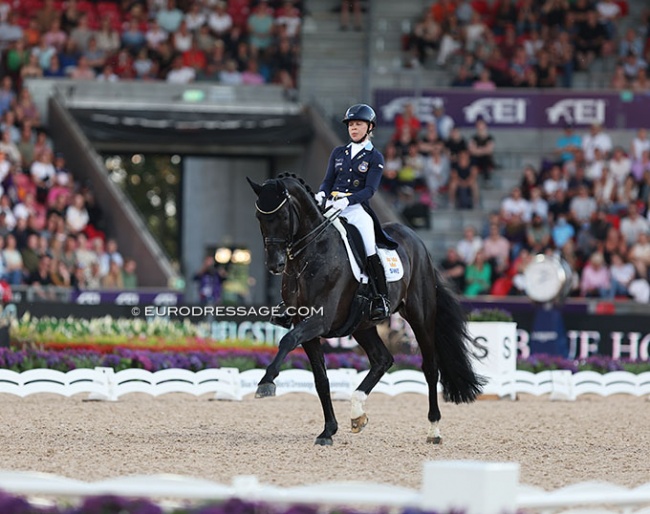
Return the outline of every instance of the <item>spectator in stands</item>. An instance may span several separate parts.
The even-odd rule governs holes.
[[[20,78],[23,83],[26,79],[35,78],[41,78],[43,75],[43,69],[47,69],[49,66],[49,61],[53,55],[57,52],[52,48],[50,52],[44,67],[41,67],[41,63],[39,61],[39,54],[35,53],[31,53],[28,59],[27,64],[23,65],[20,71]]]
[[[501,219],[506,225],[510,223],[515,216],[527,223],[531,218],[531,209],[529,201],[522,197],[521,188],[517,186],[512,189],[509,196],[502,200],[501,204],[500,213]]]
[[[260,73],[257,59],[250,59],[247,64],[246,69],[241,73],[242,83],[244,85],[261,85],[265,83],[265,77]]]
[[[340,21],[340,28],[344,31],[350,29],[350,13],[352,13],[354,20],[354,26],[355,30],[362,31],[361,0],[341,0]]]
[[[450,164],[448,159],[440,147],[435,146],[430,156],[426,158],[423,173],[424,178],[429,192],[432,196],[432,200],[435,202],[440,192],[448,183],[450,175]]]
[[[293,42],[297,42],[300,35],[300,31],[302,23],[301,12],[291,1],[285,1],[282,7],[277,10],[275,17],[275,25],[281,37],[289,38]]]
[[[531,217],[535,214],[538,214],[543,220],[547,220],[548,216],[549,208],[547,200],[542,196],[542,190],[538,187],[533,187],[530,192],[530,197],[528,200],[530,209]],[[524,198],[522,193],[522,198]]]
[[[193,82],[196,76],[195,70],[192,68],[184,65],[182,56],[177,56],[174,60],[171,68],[167,74],[166,79],[167,83],[182,84],[187,84]]]
[[[602,253],[596,251],[590,258],[588,262],[583,269],[580,284],[580,292],[581,296],[603,298],[607,297],[611,288],[611,280],[610,273],[605,263],[604,258]]]
[[[606,297],[612,299],[618,296],[628,297],[630,293],[628,288],[632,282],[636,277],[636,271],[634,265],[628,261],[619,253],[614,253],[611,257],[611,264],[609,268],[611,277],[611,287],[609,291],[603,291],[606,295]]]
[[[479,206],[478,170],[477,166],[471,163],[470,156],[468,151],[461,151],[458,156],[458,161],[452,164],[449,185],[449,197],[451,205],[459,209],[471,209]]]
[[[563,129],[564,130],[563,135],[559,137],[556,143],[556,153],[558,156],[558,161],[562,163],[575,160],[576,153],[582,148],[582,140],[581,136],[575,133],[574,130],[573,123],[565,121]]]
[[[23,38],[24,34],[20,25],[16,12],[10,12],[6,21],[1,23],[0,24],[0,51],[5,51],[15,43]]]
[[[98,50],[104,52],[106,56],[110,55],[120,48],[120,36],[116,30],[115,31],[111,24],[111,16],[104,16],[100,22],[100,30],[95,35]],[[135,30],[131,35],[140,33],[136,40],[131,40],[131,43],[135,43],[133,47],[138,47],[143,46],[145,41],[142,33],[137,27],[137,21],[133,26],[129,25],[131,31]]]
[[[466,284],[464,292],[465,296],[472,297],[482,294],[488,294],[492,283],[492,268],[489,262],[486,262],[485,254],[483,249],[478,250],[472,263],[466,268],[465,279]]]
[[[638,72],[631,85],[634,92],[643,94],[650,93],[650,79],[648,79],[648,73],[646,68],[640,68]]]
[[[633,202],[628,205],[628,212],[627,216],[621,219],[620,226],[620,231],[624,238],[627,245],[632,246],[638,239],[638,235],[641,233],[650,233],[650,221],[640,215],[636,203]]]
[[[535,254],[544,253],[545,250],[551,246],[551,229],[549,223],[538,213],[534,213],[532,219],[531,223],[526,226],[526,245],[531,253]]]
[[[260,53],[264,53],[271,46],[273,33],[274,19],[265,0],[260,0],[253,9],[248,19],[247,25],[249,37],[249,42],[253,55],[256,56]]]
[[[621,10],[619,5],[613,0],[599,0],[596,5],[596,9],[600,23],[606,28],[606,38],[609,40],[613,39],[616,35],[616,20],[621,16]]]
[[[398,155],[395,145],[392,141],[389,141],[384,149],[384,160],[385,160],[381,183],[381,187],[393,195],[396,195],[399,184],[397,178],[399,172],[403,166],[403,161],[401,155]]]
[[[217,267],[212,256],[206,256],[201,268],[194,276],[194,281],[198,283],[199,291],[200,303],[206,305],[217,305],[221,302],[222,286],[226,278],[226,271],[221,267]]]
[[[459,128],[457,127],[453,127],[450,134],[449,139],[445,140],[445,145],[449,154],[451,163],[453,163],[457,161],[459,153],[463,151],[468,151],[468,147],[466,139],[463,136]]]
[[[45,204],[49,188],[53,186],[56,174],[56,170],[53,163],[53,154],[51,149],[47,148],[44,150],[39,152],[30,167],[30,174],[34,183],[36,186],[36,198],[39,203]]]
[[[188,28],[184,19],[180,24],[178,30],[171,35],[172,42],[172,46],[175,51],[182,54],[186,52],[191,48],[193,40],[193,35]]]
[[[642,160],[642,155],[644,151],[650,151],[650,140],[646,129],[642,127],[643,128],[639,128],[636,134],[631,143],[630,156],[633,160],[638,161]]]
[[[590,194],[589,186],[583,185],[578,186],[578,194],[570,200],[570,221],[577,227],[585,226],[589,224],[593,215],[597,209],[597,204],[595,199]]]
[[[136,270],[137,265],[135,260],[131,258],[125,260],[124,265],[122,271],[122,279],[123,285],[125,289],[136,289],[138,286],[138,280]]]
[[[86,49],[89,45],[90,39],[94,37],[95,31],[90,28],[88,22],[88,18],[86,14],[82,14],[79,19],[79,23],[70,33],[70,39],[74,41],[76,45],[76,47],[82,50]]]
[[[607,32],[605,27],[599,22],[597,13],[594,9],[587,12],[586,21],[580,25],[576,38],[576,56],[580,69],[584,70],[588,70],[595,59],[601,57],[607,50]]]
[[[16,144],[12,139],[12,130],[9,128],[3,130],[0,128],[2,131],[2,136],[0,139],[0,151],[4,152],[9,162],[14,166],[21,167],[22,162],[22,158],[19,150]]]
[[[15,236],[10,233],[5,237],[5,246],[2,251],[2,255],[5,265],[5,272],[4,279],[11,285],[20,285],[23,281],[23,263],[22,256],[16,245],[17,243]]]
[[[564,191],[568,191],[568,182],[563,174],[563,172],[559,165],[552,165],[548,177],[542,184],[544,195],[548,198],[552,197],[556,191],[560,189]]]
[[[153,52],[157,52],[160,50],[161,44],[168,42],[169,37],[169,33],[163,29],[155,19],[151,20],[145,33],[144,38],[148,49]],[[173,44],[171,49],[174,49]]]
[[[438,136],[436,124],[432,122],[428,122],[425,127],[424,133],[417,139],[418,147],[419,151],[423,156],[427,157],[431,156],[435,149],[442,151],[444,148],[444,141]]]
[[[490,265],[493,272],[492,279],[502,276],[506,273],[510,263],[511,247],[510,242],[501,234],[499,224],[497,223],[491,223],[489,230],[489,236],[483,240],[483,249],[485,258]]]
[[[472,263],[477,253],[483,246],[483,240],[477,233],[476,228],[470,225],[465,227],[463,233],[463,238],[456,244],[456,249],[460,257],[465,264],[468,265]]]
[[[491,173],[495,166],[494,158],[495,144],[494,139],[488,130],[487,123],[482,119],[478,119],[475,124],[476,128],[475,134],[470,138],[468,146],[472,161],[482,175],[485,181],[489,183],[491,179]]]
[[[89,216],[85,206],[85,200],[83,195],[79,193],[74,195],[71,205],[66,210],[65,218],[67,227],[70,233],[74,234],[78,234],[84,230],[88,224],[89,220]]]
[[[60,20],[58,18],[53,20],[49,29],[43,36],[43,39],[47,46],[53,47],[58,53],[63,49],[68,38],[68,35],[61,28]]]
[[[96,38],[94,36],[89,39],[88,44],[84,48],[82,54],[87,60],[89,65],[96,73],[100,73],[104,66],[107,58],[106,52],[98,47]]]
[[[80,80],[96,80],[96,74],[90,65],[86,57],[85,56],[81,56],[78,61],[77,66],[72,69],[69,74],[71,79]]]
[[[646,70],[648,64],[640,57],[631,52],[630,52],[623,61],[622,64],[623,69],[626,79],[630,82],[636,79],[640,70]]]
[[[134,55],[143,47],[147,46],[147,40],[144,34],[140,28],[137,20],[133,19],[129,23],[127,29],[122,32],[121,37],[121,47],[129,51]],[[102,32],[98,36],[98,41],[101,42]],[[113,36],[106,35],[103,37],[111,37]]]
[[[43,76],[47,78],[64,78],[66,75],[63,69],[60,64],[59,56],[56,54],[51,57],[49,67],[43,71]]]
[[[38,242],[38,235],[34,233],[29,233],[26,239],[26,246],[20,250],[22,258],[24,269],[28,277],[39,269],[39,255],[37,250]]]
[[[7,78],[11,80],[19,78],[21,68],[28,63],[31,52],[26,43],[25,39],[20,39],[12,44],[7,52],[6,63]],[[12,84],[12,90],[13,88],[13,82]]]
[[[122,271],[119,265],[115,261],[111,261],[109,266],[109,270],[106,274],[102,276],[101,283],[102,288],[109,289],[124,289],[124,285],[122,275]]]
[[[409,133],[410,140],[416,139],[420,130],[422,125],[415,113],[415,107],[413,103],[407,103],[404,107],[403,111],[395,116],[394,123],[394,130],[392,138],[394,140],[398,140],[405,131]]]
[[[219,76],[221,84],[228,85],[236,86],[242,84],[242,79],[241,72],[237,68],[236,60],[230,59],[226,62],[225,69],[221,71]]]
[[[155,20],[162,30],[169,34],[171,34],[177,31],[184,17],[183,12],[177,8],[175,0],[167,0],[166,5],[158,11],[155,17]]]
[[[472,87],[475,82],[475,78],[469,71],[466,66],[459,66],[458,70],[451,83],[451,87]]]
[[[65,3],[65,7],[61,15],[61,25],[63,30],[69,33],[77,27],[80,23],[81,19],[84,15],[79,11],[78,7],[77,0],[69,0]]]
[[[642,231],[638,236],[637,240],[630,249],[629,256],[630,260],[635,267],[638,274],[641,278],[650,279],[649,269],[650,271],[650,235]]]
[[[631,172],[632,176],[636,183],[641,184],[643,183],[645,175],[650,173],[650,150],[644,150],[641,155],[641,159],[633,162]],[[642,198],[643,202],[647,204],[648,202],[646,198]]]
[[[439,99],[433,103],[433,115],[439,137],[444,141],[448,140],[455,125],[453,118],[447,114],[445,112],[444,102]]]
[[[72,281],[71,273],[68,267],[61,260],[54,258],[51,261],[50,275],[50,279],[53,286],[65,288],[71,287]]]
[[[480,73],[478,78],[474,82],[472,86],[474,90],[483,91],[492,91],[496,89],[496,84],[491,80],[491,76],[489,68],[483,68]]]
[[[416,23],[409,38],[408,47],[414,57],[410,62],[411,65],[417,64],[424,65],[428,56],[434,54],[439,48],[443,32],[441,25],[436,21],[433,14],[430,9],[427,9],[423,18]]]
[[[554,225],[553,225],[551,234],[555,248],[560,249],[564,247],[566,243],[574,237],[576,233],[574,226],[568,221],[568,217],[566,213],[561,212],[558,215]]]
[[[446,256],[440,263],[441,273],[449,282],[457,293],[463,294],[465,287],[465,277],[466,265],[461,258],[456,248],[452,246],[447,249]]]
[[[233,24],[233,19],[226,9],[227,5],[225,1],[217,1],[214,5],[213,10],[208,17],[207,24],[215,38],[222,38],[231,31]]]

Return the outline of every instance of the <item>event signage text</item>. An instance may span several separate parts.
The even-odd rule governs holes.
[[[483,119],[493,128],[561,129],[566,122],[583,128],[595,123],[601,124],[609,129],[634,129],[646,125],[646,113],[650,111],[650,95],[622,95],[616,92],[575,92],[561,91],[499,90],[487,93],[465,89],[444,89],[419,91],[380,89],[375,91],[374,103],[378,113],[378,125],[393,126],[396,115],[403,111],[406,104],[413,104],[418,118],[424,123],[434,121],[434,107],[442,102],[446,112],[460,128],[473,126],[478,119]]]

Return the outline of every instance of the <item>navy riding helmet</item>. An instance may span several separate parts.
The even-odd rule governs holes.
[[[353,120],[359,120],[364,121],[369,123],[371,130],[376,126],[376,116],[375,112],[369,105],[365,104],[357,104],[348,108],[342,121],[344,123],[347,125],[347,123]]]

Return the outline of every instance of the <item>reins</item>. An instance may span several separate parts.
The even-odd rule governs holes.
[[[264,237],[264,246],[274,244],[285,244],[285,250],[289,260],[293,260],[306,250],[311,243],[315,242],[340,214],[341,210],[327,217],[319,224],[299,239],[294,241],[292,240],[294,233],[294,212],[297,219],[300,215],[296,212],[295,207],[291,202],[291,196],[285,188],[285,198],[277,207],[270,211],[264,211],[260,209],[256,202],[255,204],[257,211],[264,215],[276,214],[288,201],[290,209],[289,217],[290,225],[290,236],[284,239],[278,238]],[[296,249],[301,244],[303,245]]]

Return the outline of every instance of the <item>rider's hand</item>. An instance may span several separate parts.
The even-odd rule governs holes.
[[[333,201],[335,202],[332,203],[332,207],[340,211],[342,211],[346,208],[347,208],[349,204],[349,200],[345,197]]]
[[[320,191],[314,195],[314,197],[319,206],[320,205],[321,205],[326,196],[326,194],[324,191]]]

